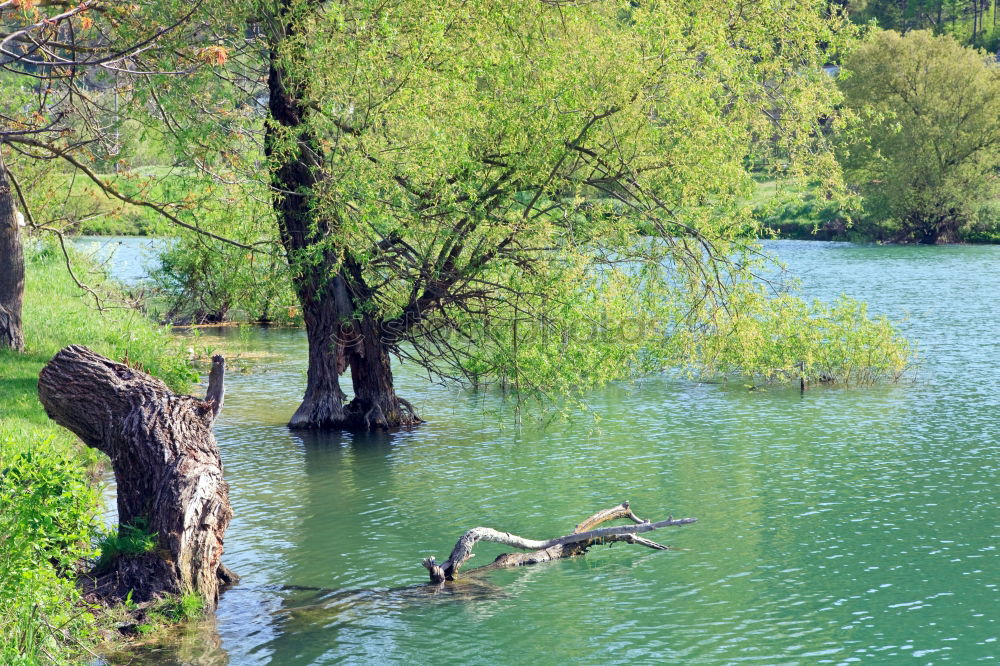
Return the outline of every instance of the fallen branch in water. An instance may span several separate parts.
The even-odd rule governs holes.
[[[475,569],[479,571],[487,569],[508,568],[538,563],[585,553],[591,546],[608,543],[622,542],[640,545],[659,550],[670,548],[636,535],[670,526],[680,526],[696,522],[696,518],[669,518],[655,523],[636,517],[627,501],[619,505],[594,514],[579,524],[571,534],[543,541],[528,539],[509,533],[486,527],[476,527],[467,531],[457,542],[447,561],[439,565],[434,557],[425,558],[422,563],[429,572],[431,583],[437,584],[454,579],[460,567],[473,556],[472,550],[478,541],[489,541],[533,552],[500,554],[493,563]],[[599,528],[595,529],[599,524],[620,518],[631,520],[635,525]]]

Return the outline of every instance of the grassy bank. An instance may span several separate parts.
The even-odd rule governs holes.
[[[750,203],[755,216],[774,238],[801,240],[824,240],[858,242],[892,242],[898,235],[898,230],[891,225],[867,220],[856,211],[850,214],[842,210],[835,204],[822,197],[818,188],[783,183],[772,179],[760,178]],[[1000,244],[1000,222],[978,228],[968,229],[962,233],[961,242],[973,244]]]
[[[0,350],[0,506],[4,507],[0,515],[0,664],[62,663],[84,657],[98,638],[96,620],[82,601],[72,579],[80,560],[94,556],[93,544],[100,531],[100,498],[91,481],[102,456],[83,446],[72,435],[49,420],[37,399],[37,376],[44,364],[63,346],[81,342],[104,355],[136,365],[166,380],[174,389],[185,390],[193,378],[191,370],[178,354],[169,334],[137,312],[121,309],[99,314],[70,280],[58,252],[47,246],[28,251],[24,318],[27,350],[23,355]]]
[[[755,192],[750,201],[755,216],[775,237],[802,240],[861,240],[857,231],[846,222],[847,217],[837,205],[825,200],[816,188],[809,188],[770,179],[760,178],[757,183]]]
[[[172,235],[178,228],[150,207],[128,204],[109,194],[88,178],[78,173],[44,170],[30,175],[34,182],[27,194],[31,210],[36,211],[38,220],[73,235],[141,236]],[[209,185],[189,170],[164,166],[146,166],[122,171],[97,174],[103,181],[122,194],[140,201],[159,202],[175,213],[197,204],[202,216],[218,207],[212,204],[221,197],[237,195],[227,189]]]

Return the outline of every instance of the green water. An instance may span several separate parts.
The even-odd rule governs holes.
[[[403,367],[398,370],[400,394],[417,404],[429,423],[411,432],[369,437],[293,435],[284,427],[304,386],[305,339],[301,331],[275,330],[255,332],[253,347],[275,355],[263,371],[228,378],[226,406],[217,429],[235,512],[223,558],[244,580],[223,596],[215,621],[189,629],[169,646],[146,654],[150,663],[305,664],[309,663],[518,664],[596,663],[927,664],[1000,663],[1000,505],[997,324],[1000,320],[1000,247],[875,247],[813,242],[781,242],[769,244],[803,280],[806,293],[828,299],[842,292],[870,301],[873,310],[903,319],[905,332],[920,343],[922,362],[914,383],[849,390],[819,387],[801,394],[796,387],[756,390],[657,378],[593,392],[589,404],[601,418],[543,425],[528,417],[519,427],[498,398],[435,385]],[[428,593],[420,559],[432,554],[443,560],[462,531],[482,524],[540,539],[569,532],[581,517],[628,498],[640,517],[697,516],[699,523],[655,535],[679,550],[658,552],[627,545],[596,549],[583,558],[490,574],[483,584]],[[502,549],[485,545],[471,564],[488,562]]]

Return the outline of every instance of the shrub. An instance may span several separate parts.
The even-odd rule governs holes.
[[[58,655],[72,654],[75,646],[93,639],[92,618],[83,604],[72,578],[66,575],[75,571],[78,562],[93,555],[91,541],[99,499],[98,493],[88,484],[86,470],[82,463],[56,446],[51,438],[35,442],[30,451],[25,451],[8,435],[0,443],[0,558],[0,662],[28,664],[59,661]]]
[[[174,323],[189,324],[217,323],[229,320],[285,323],[297,317],[297,301],[291,289],[284,258],[278,255],[252,252],[230,245],[187,234],[180,237],[160,257],[160,267],[150,276],[166,301],[164,318]]]
[[[810,303],[788,294],[766,300],[763,307],[754,308],[751,315],[742,315],[737,307],[713,322],[715,333],[693,342],[686,348],[688,366],[691,373],[706,377],[743,377],[755,383],[764,383],[802,378],[808,381],[834,382],[853,385],[899,380],[911,362],[912,351],[908,343],[885,317],[869,317],[865,303],[842,296],[831,305],[816,301]],[[764,298],[759,294],[750,298]]]

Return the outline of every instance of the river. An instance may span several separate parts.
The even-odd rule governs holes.
[[[600,421],[584,414],[570,421],[542,422],[528,415],[517,425],[510,407],[497,396],[437,385],[408,367],[397,368],[399,393],[416,404],[428,423],[412,431],[370,436],[291,434],[284,426],[300,399],[305,380],[306,338],[299,330],[254,330],[252,348],[269,355],[254,372],[229,374],[225,407],[216,428],[236,513],[226,538],[225,562],[244,579],[222,597],[217,615],[138,655],[149,663],[287,664],[407,662],[417,664],[695,663],[699,664],[998,663],[1000,659],[1000,466],[997,329],[1000,318],[1000,246],[893,247],[779,240],[767,244],[803,282],[803,294],[827,300],[846,292],[893,318],[919,347],[920,366],[907,383],[862,388],[780,387],[751,391],[740,384],[702,384],[660,377],[594,391],[588,401]],[[427,579],[419,560],[429,554],[444,559],[464,529],[483,524],[537,539],[568,533],[585,515],[627,499],[641,517],[696,516],[699,522],[652,536],[677,548],[663,553],[621,544],[598,548],[581,558],[490,574],[481,585],[456,586],[435,595],[414,587]],[[490,561],[502,548],[482,544],[470,566]]]

